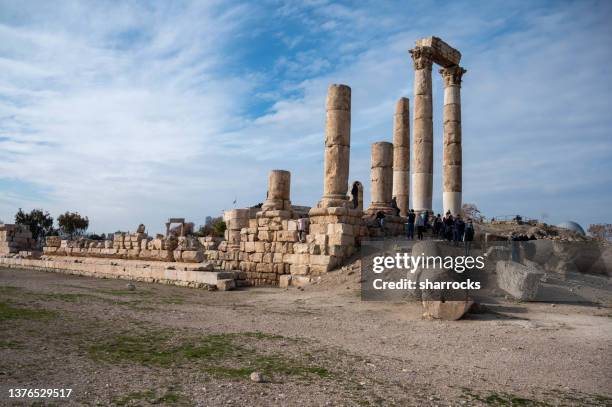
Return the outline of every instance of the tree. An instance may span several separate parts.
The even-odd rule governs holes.
[[[205,219],[205,224],[200,227],[196,234],[201,237],[208,236],[215,236],[222,237],[226,229],[226,225],[222,217],[218,217],[214,218],[208,215]]]
[[[589,234],[598,239],[603,240],[612,240],[612,224],[591,224],[588,229]]]
[[[24,212],[20,207],[15,216],[15,223],[22,225],[27,226],[35,240],[51,235],[54,231],[53,224],[53,219],[48,212],[45,211],[44,213],[42,209],[34,209],[28,213]]]
[[[84,233],[87,229],[89,225],[89,221],[87,217],[83,217],[76,212],[66,212],[58,217],[58,224],[60,229],[62,233],[68,235],[72,238],[76,235],[80,235]]]
[[[481,222],[483,220],[483,216],[480,211],[475,204],[469,203],[464,203],[461,210],[463,218],[470,219]]]

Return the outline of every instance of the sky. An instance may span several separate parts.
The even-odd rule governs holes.
[[[399,97],[412,97],[414,70],[408,51],[417,39],[434,34],[462,52],[461,65],[467,69],[462,88],[463,164],[463,202],[475,203],[488,218],[517,214],[553,223],[574,219],[584,226],[612,221],[612,1],[357,1],[353,2],[264,0],[251,2],[215,1],[0,1],[0,220],[11,223],[18,208],[47,210],[55,217],[69,209],[89,217],[91,232],[133,231],[142,222],[150,232],[161,232],[168,217],[182,217],[201,225],[207,216],[219,216],[224,209],[254,205],[265,200],[268,171],[275,169],[291,170],[291,199],[294,204],[314,206],[322,195],[325,110],[325,97],[329,84],[342,83],[352,87],[352,114],[350,180],[361,180],[369,203],[370,143],[391,140],[394,106]],[[434,210],[442,211],[442,78],[434,68]]]

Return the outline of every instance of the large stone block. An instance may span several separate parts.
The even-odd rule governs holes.
[[[459,64],[461,59],[461,53],[457,50],[449,45],[439,38],[434,36],[430,36],[416,41],[416,47],[426,47],[431,49],[432,53],[432,58],[435,63],[445,67],[447,67]]]
[[[496,267],[497,281],[498,287],[517,299],[525,301],[536,300],[537,293],[541,280],[544,275],[543,271],[536,263],[526,260],[526,264],[510,261],[498,261]]]

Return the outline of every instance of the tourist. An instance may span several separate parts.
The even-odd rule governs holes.
[[[381,230],[384,232],[384,224],[385,216],[384,212],[380,211],[379,210],[376,214],[376,219]]]
[[[425,224],[425,212],[422,212],[416,219],[416,224],[417,236],[419,240],[423,240],[423,235]]]
[[[451,241],[453,236],[454,222],[454,220],[452,214],[448,210],[444,218],[444,234],[445,238],[449,241]]]
[[[354,182],[351,191],[351,193],[353,201],[353,208],[356,209],[358,208],[359,202],[359,190],[357,182]]]
[[[407,225],[408,226],[407,231],[407,236],[408,240],[414,240],[414,235],[415,221],[416,215],[413,209],[410,209],[407,215],[408,220]]]
[[[391,206],[395,213],[395,216],[399,216],[400,212],[400,210],[398,206],[396,197],[393,197],[391,202]]]
[[[308,233],[309,223],[309,218],[306,217],[306,215],[301,215],[297,222],[298,226],[298,229],[299,239],[301,243],[305,242],[306,234]]]
[[[453,238],[455,246],[458,246],[459,242],[463,241],[463,237],[465,229],[465,224],[461,217],[461,216],[458,215],[455,220],[454,225],[454,233]]]
[[[439,238],[443,232],[443,224],[442,219],[440,214],[437,214],[433,221],[433,229],[434,237]]]
[[[471,244],[474,238],[475,231],[474,230],[472,219],[468,219],[468,221],[465,227],[464,238],[463,236],[465,251],[465,256],[468,256],[471,248]]]

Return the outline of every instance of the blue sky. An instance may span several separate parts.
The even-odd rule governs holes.
[[[488,217],[518,213],[554,223],[573,218],[583,224],[611,221],[612,187],[612,1],[465,1],[331,2],[323,0],[297,1],[92,2],[0,1],[0,219],[10,223],[17,209],[45,208],[55,216],[67,209],[89,215],[93,231],[133,230],[142,222],[152,231],[161,231],[166,218],[181,216],[197,223],[232,206],[247,206],[264,200],[268,170],[285,169],[292,171],[292,202],[313,206],[322,194],[324,99],[330,82],[351,85],[353,98],[350,178],[362,180],[369,200],[370,143],[390,139],[395,100],[405,95],[412,99],[413,67],[407,51],[419,37],[437,35],[463,52],[462,65],[468,70],[463,83],[464,202],[475,202]],[[435,209],[441,208],[442,79],[434,70]]]

